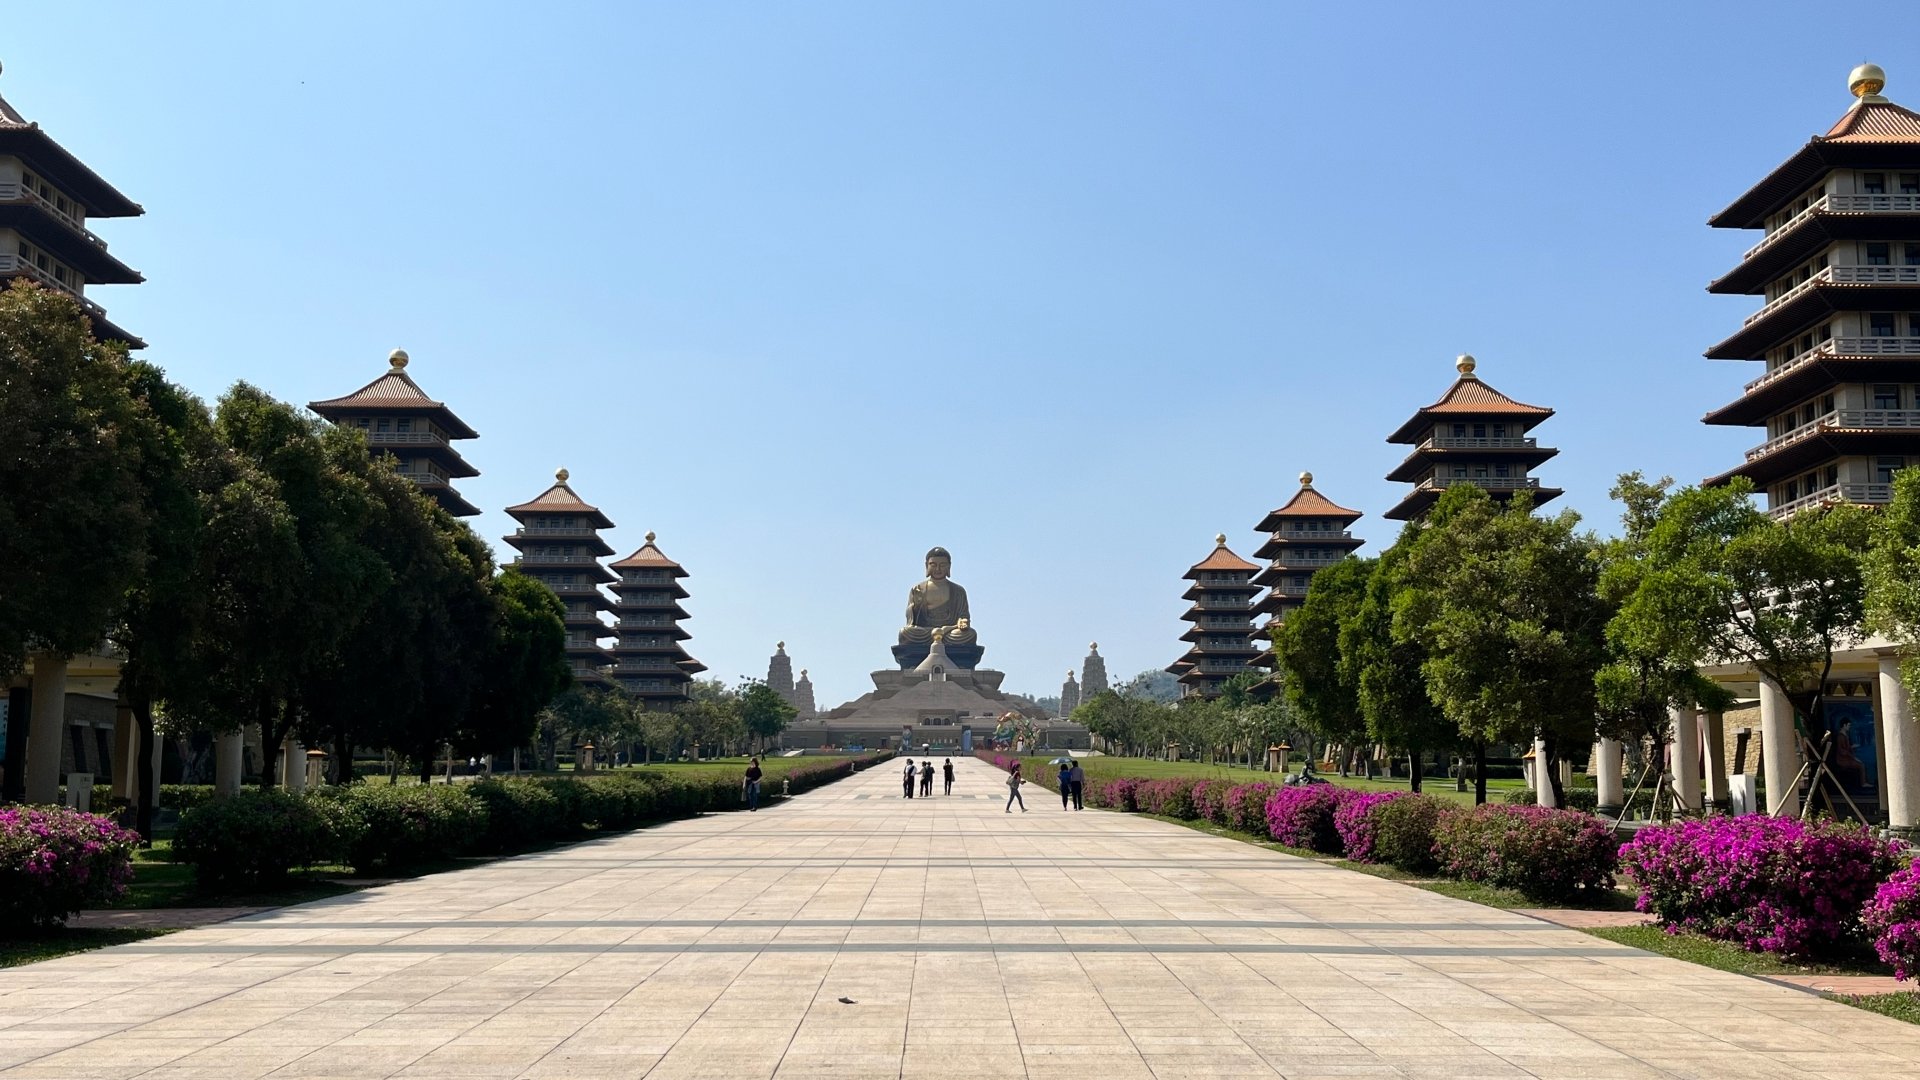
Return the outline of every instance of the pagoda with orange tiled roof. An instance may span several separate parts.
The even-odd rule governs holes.
[[[392,456],[401,475],[408,477],[452,515],[465,517],[480,514],[479,509],[464,499],[451,485],[451,479],[479,476],[479,471],[465,461],[453,445],[453,441],[477,438],[477,434],[442,403],[429,397],[406,371],[410,359],[405,350],[395,349],[390,355],[389,372],[345,397],[309,403],[309,409],[339,426],[357,428],[366,437],[371,453]]]
[[[1252,624],[1253,599],[1262,589],[1251,580],[1261,567],[1234,554],[1227,546],[1224,533],[1216,537],[1216,547],[1207,557],[1189,569],[1183,577],[1192,583],[1182,597],[1194,604],[1181,618],[1194,625],[1180,637],[1191,644],[1187,652],[1166,670],[1178,676],[1187,696],[1216,697],[1227,681],[1247,670],[1247,664],[1258,652],[1251,640],[1256,632]]]
[[[657,547],[655,533],[648,532],[642,547],[626,558],[610,565],[620,578],[613,588],[619,598],[615,606],[620,641],[614,649],[614,678],[629,693],[644,700],[685,700],[693,676],[707,667],[688,655],[681,643],[692,636],[678,622],[690,617],[678,602],[690,595],[679,582],[690,574]]]
[[[1410,520],[1422,516],[1449,486],[1472,483],[1502,501],[1523,490],[1531,493],[1536,507],[1562,494],[1560,489],[1542,487],[1529,471],[1557,454],[1557,449],[1541,447],[1526,432],[1553,415],[1553,409],[1517,402],[1477,378],[1475,358],[1463,354],[1456,361],[1458,377],[1437,402],[1419,410],[1386,440],[1415,447],[1386,479],[1414,483],[1414,489],[1384,515],[1391,520]]]
[[[85,286],[96,284],[139,284],[144,277],[108,251],[108,244],[88,228],[89,219],[140,216],[143,210],[0,98],[0,289],[12,278],[23,278],[76,299],[89,318],[97,339],[123,342],[131,349],[143,348],[145,343],[107,320],[105,310],[84,295]]]
[[[1766,372],[1746,384],[1741,398],[1706,415],[1706,424],[1762,428],[1764,437],[1739,466],[1704,482],[1712,485],[1743,475],[1767,495],[1770,512],[1781,516],[1839,501],[1884,505],[1891,499],[1893,473],[1920,462],[1920,115],[1881,96],[1886,74],[1869,63],[1851,71],[1847,84],[1857,101],[1828,132],[1815,138],[1709,222],[1715,228],[1765,230],[1737,267],[1709,285],[1710,293],[1763,296],[1764,304],[1732,335],[1705,352],[1709,358],[1764,362]]]
[[[1365,543],[1348,530],[1363,514],[1337,505],[1313,488],[1313,474],[1304,471],[1299,477],[1301,488],[1285,505],[1269,513],[1256,527],[1270,536],[1255,555],[1272,561],[1253,581],[1269,590],[1253,610],[1271,616],[1269,627],[1303,605],[1313,573],[1346,558]]]
[[[599,509],[585,503],[569,485],[569,471],[563,468],[556,471],[556,482],[532,501],[507,508],[507,513],[521,523],[521,527],[503,539],[521,553],[513,564],[554,591],[565,605],[566,653],[576,681],[585,685],[609,686],[605,670],[615,659],[599,642],[614,635],[598,614],[613,605],[599,586],[616,578],[599,560],[614,553],[598,531],[614,525]]]

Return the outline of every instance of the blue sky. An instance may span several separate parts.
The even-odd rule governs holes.
[[[96,228],[149,282],[91,292],[177,379],[210,398],[242,377],[294,402],[337,396],[373,379],[400,345],[417,380],[483,434],[465,453],[484,475],[460,484],[495,542],[513,523],[498,509],[541,492],[558,466],[619,524],[609,539],[625,555],[650,528],[690,572],[691,650],[723,678],[761,674],[776,639],[814,674],[823,708],[860,694],[883,663],[927,546],[951,548],[992,665],[1013,689],[1050,694],[1095,638],[1119,677],[1180,655],[1181,576],[1223,530],[1243,555],[1259,545],[1252,527],[1311,469],[1322,492],[1368,514],[1355,528],[1376,552],[1397,530],[1379,516],[1405,488],[1380,479],[1402,456],[1383,436],[1447,386],[1463,350],[1501,391],[1560,411],[1536,433],[1563,452],[1539,473],[1597,528],[1612,528],[1611,478],[1629,468],[1693,481],[1729,466],[1756,435],[1698,423],[1753,373],[1700,355],[1757,305],[1703,291],[1753,240],[1703,222],[1847,109],[1847,70],[1869,58],[1887,68],[1892,99],[1920,104],[1920,19],[1883,6],[1870,19],[1814,18],[1804,3],[1556,5],[1214,3],[340,4],[26,5],[7,12],[0,93],[149,211]]]

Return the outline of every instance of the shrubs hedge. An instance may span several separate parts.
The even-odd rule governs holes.
[[[468,790],[471,785],[356,785],[318,790],[317,801],[338,801],[357,828],[342,838],[348,861],[357,872],[405,868],[475,851],[488,832],[488,806]]]
[[[137,833],[122,828],[106,817],[53,806],[14,806],[0,808],[0,935],[61,923],[83,908],[104,906],[119,898],[132,876],[132,853],[140,839]]]
[[[1136,801],[1141,811],[1190,821],[1196,817],[1193,793],[1195,781],[1182,779],[1149,780],[1139,786]]]
[[[1912,865],[1895,872],[1878,887],[1874,896],[1864,907],[1861,922],[1880,958],[1894,968],[1895,978],[1905,980],[1920,977],[1920,865]]]
[[[1379,793],[1362,793],[1337,805],[1333,814],[1333,823],[1346,857],[1359,862],[1379,862],[1375,851],[1377,824],[1375,812],[1389,802],[1411,796],[1406,792],[1383,792]]]
[[[1434,797],[1421,794],[1395,793],[1402,796],[1375,803],[1369,809],[1372,837],[1371,856],[1373,861],[1387,864],[1412,873],[1431,874],[1439,867],[1435,851],[1435,833],[1441,821],[1449,815],[1464,812],[1461,808]]]
[[[175,860],[192,864],[198,882],[209,888],[251,887],[283,878],[290,870],[341,861],[365,827],[339,803],[279,790],[248,789],[223,799],[211,800],[184,813],[174,834],[172,853]]]
[[[1266,803],[1279,788],[1277,784],[1263,780],[1230,786],[1222,797],[1223,824],[1237,831],[1267,836]]]
[[[1791,818],[1747,815],[1680,822],[1642,830],[1620,850],[1622,868],[1639,889],[1637,908],[1655,915],[1668,929],[1682,929],[1737,943],[1748,949],[1799,957],[1833,950],[1857,932],[1863,908],[1900,864],[1900,846],[1874,837],[1866,828],[1831,822],[1807,824]],[[1888,909],[1888,927],[1898,921],[1898,902]]]
[[[1435,852],[1440,872],[1458,879],[1516,890],[1538,902],[1566,902],[1613,886],[1619,848],[1608,826],[1589,814],[1571,810],[1486,804],[1471,811],[1442,816],[1435,826]]]
[[[1329,784],[1277,788],[1266,803],[1267,830],[1272,839],[1285,845],[1338,856],[1343,850],[1341,838],[1334,824],[1334,813],[1341,804],[1362,795],[1358,790]]]

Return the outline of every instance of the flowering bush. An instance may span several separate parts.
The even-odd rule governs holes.
[[[1920,865],[1913,865],[1895,872],[1879,886],[1873,898],[1865,905],[1861,918],[1862,927],[1872,939],[1876,953],[1893,968],[1897,979],[1914,979],[1920,976]]]
[[[1394,793],[1403,797],[1389,799],[1372,805],[1367,818],[1372,832],[1371,856],[1373,861],[1385,863],[1413,873],[1433,873],[1437,867],[1435,852],[1435,831],[1444,816],[1462,812],[1461,808],[1431,796],[1406,793]]]
[[[247,886],[283,878],[291,869],[341,861],[349,840],[357,836],[357,826],[345,808],[334,801],[276,790],[248,790],[197,805],[183,813],[173,839],[172,854],[176,860],[192,864],[197,881],[210,888]]]
[[[1236,831],[1260,834],[1267,834],[1266,805],[1271,795],[1279,789],[1277,785],[1265,780],[1229,786],[1222,797],[1223,824]]]
[[[1162,779],[1146,781],[1140,784],[1137,790],[1136,801],[1140,811],[1182,819],[1191,819],[1195,817],[1193,794],[1194,781],[1181,779]]]
[[[52,806],[14,806],[0,808],[0,933],[59,923],[85,907],[106,905],[119,897],[132,877],[132,852],[140,837],[105,817]]]
[[[1797,956],[1815,955],[1839,945],[1858,928],[1863,907],[1898,865],[1899,845],[1877,840],[1866,829],[1832,822],[1810,824],[1764,815],[1708,818],[1643,829],[1619,851],[1622,869],[1639,888],[1638,909],[1655,915],[1669,930],[1682,929],[1737,943],[1748,949]],[[1889,904],[1889,927],[1899,921],[1899,901]]]
[[[1278,788],[1268,799],[1265,810],[1268,832],[1272,839],[1288,846],[1336,855],[1342,852],[1341,838],[1334,824],[1334,813],[1340,805],[1361,795],[1357,790],[1329,784]]]
[[[1193,817],[1221,825],[1227,824],[1225,799],[1227,794],[1234,786],[1229,781],[1203,780],[1192,785],[1191,794],[1193,805]]]
[[[1131,812],[1141,809],[1136,797],[1143,782],[1135,778],[1115,778],[1103,780],[1091,779],[1087,782],[1086,799],[1087,804],[1096,807]]]
[[[1408,796],[1407,792],[1385,792],[1381,793],[1362,793],[1343,802],[1334,809],[1333,823],[1347,858],[1362,862],[1377,862],[1375,847],[1377,820],[1375,811],[1387,803]]]
[[[1441,816],[1435,827],[1435,851],[1440,872],[1450,877],[1518,890],[1538,902],[1572,901],[1586,891],[1613,887],[1618,847],[1608,826],[1592,816],[1578,811],[1486,804],[1467,812]]]

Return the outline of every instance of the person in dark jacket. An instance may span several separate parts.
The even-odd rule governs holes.
[[[943,766],[944,778],[944,795],[951,795],[955,774],[955,770],[951,758],[946,758]]]
[[[1072,766],[1069,773],[1073,809],[1078,810],[1083,809],[1083,798],[1085,778],[1084,770],[1077,760]]]
[[[748,805],[750,812],[757,811],[757,806],[763,774],[759,760],[756,756],[751,761],[745,773],[743,782],[745,800]]]
[[[930,797],[931,793],[934,774],[934,767],[930,758],[923,762],[920,773],[920,795],[924,797]]]
[[[1067,763],[1061,763],[1056,777],[1058,790],[1061,798],[1063,810],[1071,809],[1071,797],[1072,791],[1070,778],[1071,768]]]
[[[913,798],[916,778],[916,768],[912,759],[907,759],[903,775],[903,796],[909,799]]]

